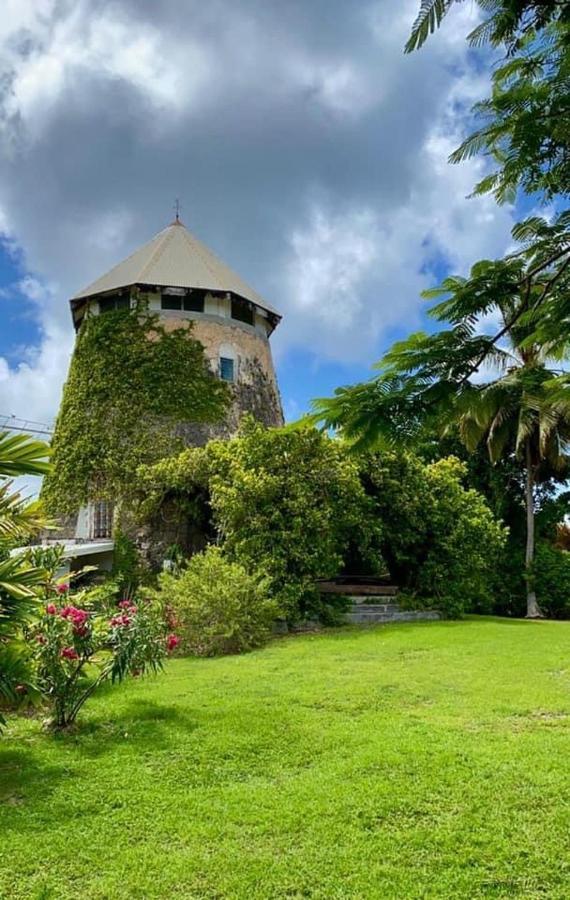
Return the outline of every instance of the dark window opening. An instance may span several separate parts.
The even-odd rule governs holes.
[[[161,305],[162,310],[182,310],[182,297],[178,295],[168,294],[162,294]]]
[[[112,296],[102,297],[98,299],[100,313],[104,313],[116,310],[126,309],[130,309],[130,298],[128,294],[119,295],[110,295]]]
[[[253,305],[242,298],[232,296],[231,305],[231,314],[232,318],[250,325],[254,325],[254,312]]]
[[[184,311],[191,311],[203,313],[204,311],[204,295],[205,294],[193,291],[184,297],[183,305]]]
[[[235,368],[233,359],[224,357],[220,357],[220,378],[227,382],[234,382],[235,378]]]

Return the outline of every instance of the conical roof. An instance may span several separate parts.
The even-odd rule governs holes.
[[[72,298],[72,303],[101,293],[137,284],[202,289],[233,293],[246,299],[277,316],[281,315],[224,263],[220,260],[177,219],[143,246]]]

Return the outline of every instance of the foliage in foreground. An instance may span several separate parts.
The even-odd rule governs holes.
[[[356,462],[348,457],[341,445],[312,429],[296,432],[268,430],[250,420],[244,424],[240,436],[230,441],[212,441],[205,448],[185,450],[177,459],[167,460],[140,472],[141,486],[147,496],[146,509],[157,509],[164,497],[177,493],[188,515],[203,523],[205,519],[204,508],[211,509],[213,533],[210,538],[219,540],[228,559],[238,563],[251,575],[261,574],[282,615],[290,620],[315,617],[330,621],[335,608],[321,601],[315,586],[316,579],[336,576],[353,547],[357,547],[370,572],[378,572],[382,566],[379,544],[381,527],[373,512],[373,501],[364,493]]]
[[[194,555],[185,567],[176,573],[164,572],[159,579],[161,594],[173,614],[181,651],[200,656],[212,656],[245,652],[262,645],[271,634],[271,628],[277,614],[277,605],[268,596],[266,584],[250,574],[240,565],[225,558],[219,548],[211,546],[202,553]]]
[[[83,324],[78,337],[53,438],[53,473],[45,480],[42,496],[53,514],[73,513],[88,500],[106,498],[112,500],[126,496],[138,465],[158,460],[180,449],[181,443],[174,433],[176,424],[183,421],[208,422],[223,418],[228,397],[227,385],[211,373],[202,346],[193,336],[189,324],[168,331],[156,317],[138,309],[116,311],[89,318]]]
[[[13,491],[11,478],[24,475],[41,475],[48,471],[49,465],[47,461],[49,450],[46,444],[32,439],[27,435],[0,433],[0,704],[16,704],[20,693],[26,689],[30,678],[26,647],[22,639],[22,628],[34,612],[37,596],[46,574],[40,566],[34,565],[24,556],[10,557],[9,550],[19,543],[28,540],[31,535],[46,523],[38,504],[26,502],[19,492]],[[0,713],[0,727],[5,723]]]

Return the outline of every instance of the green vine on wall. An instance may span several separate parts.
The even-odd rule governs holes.
[[[165,329],[155,314],[121,310],[86,319],[80,331],[66,384],[52,444],[53,473],[45,480],[42,496],[51,514],[71,514],[90,499],[115,499],[128,495],[138,465],[152,463],[181,450],[181,440],[175,433],[175,425],[182,422],[218,422],[224,418],[229,398],[228,387],[211,372],[201,343],[193,337],[191,323],[184,323],[170,332]]]

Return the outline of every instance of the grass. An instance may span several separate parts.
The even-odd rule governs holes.
[[[38,719],[15,719],[0,744],[0,898],[381,898],[569,897],[570,869],[570,623],[473,619],[458,623],[427,623],[344,630],[277,641],[268,648],[246,656],[213,660],[172,660],[164,676],[111,689],[92,700],[74,734],[53,736],[43,733]]]

